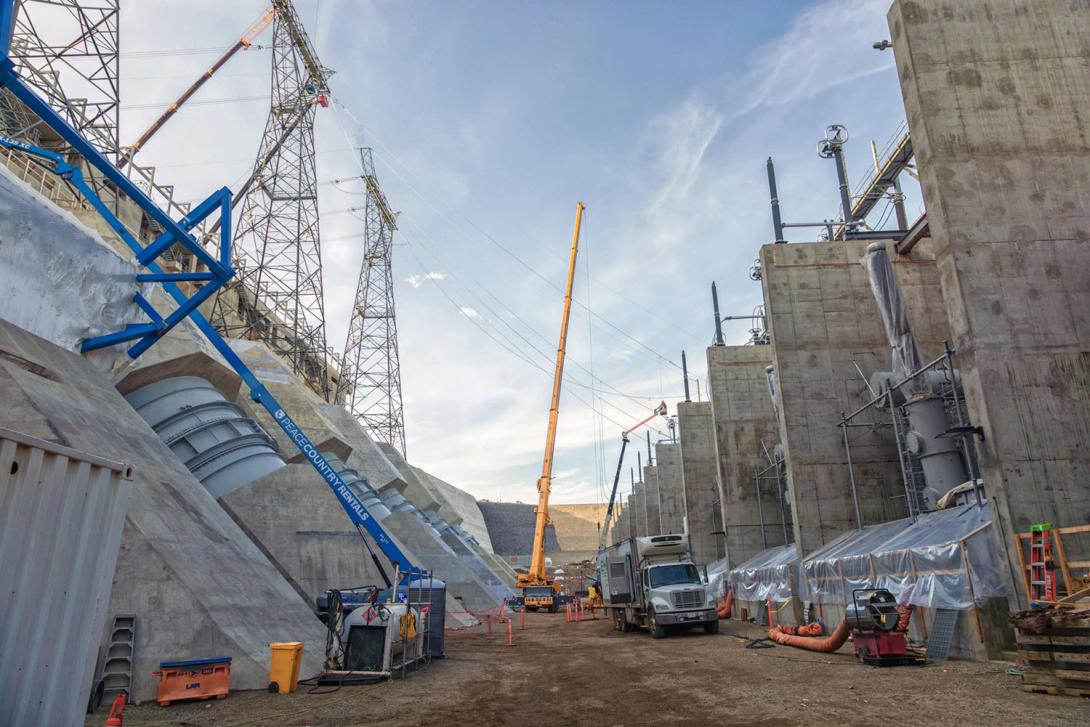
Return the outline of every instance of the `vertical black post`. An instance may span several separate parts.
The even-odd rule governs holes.
[[[652,451],[651,438],[649,429],[646,433],[647,442],[648,460],[648,466],[653,466],[654,464]]]
[[[854,226],[853,223],[851,204],[845,162],[842,145],[838,143],[836,144],[831,144],[833,157],[835,161],[838,179],[839,189],[841,200],[844,225],[842,236],[846,237],[846,233]]]
[[[685,351],[682,351],[682,367],[684,383],[684,399],[686,403],[691,401],[690,395],[688,371],[687,370],[687,363]]]
[[[772,158],[770,156],[766,163],[774,229],[776,243],[785,243],[783,228],[777,191],[774,166]]]
[[[641,473],[641,480],[642,478],[643,467],[642,462],[642,453],[637,450],[637,468]]]
[[[893,199],[898,228],[900,230],[908,230],[908,223],[906,211],[904,203],[905,198],[900,185],[899,178],[895,177],[893,181],[894,197]]]
[[[724,346],[721,322],[722,322],[720,314],[717,293],[717,288],[714,280],[711,287],[714,317],[715,321],[715,346]]]

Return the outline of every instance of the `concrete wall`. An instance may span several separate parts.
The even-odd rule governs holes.
[[[646,490],[644,482],[642,480],[632,483],[633,492],[634,518],[634,528],[636,536],[643,536],[647,535],[647,517]]]
[[[929,3],[895,1],[888,18],[931,231],[935,241],[943,293],[972,420],[986,431],[979,448],[984,488],[997,498],[1007,543],[1037,521],[1065,527],[1090,522],[1090,303],[1090,71],[1090,4],[1068,0],[1002,1],[938,0]]]
[[[837,426],[840,412],[851,412],[871,398],[865,382],[856,369],[856,362],[865,375],[890,369],[890,351],[864,268],[860,264],[867,242],[832,242],[766,245],[761,250],[762,278],[780,406],[781,433],[794,518],[795,541],[803,554],[813,551],[855,525],[842,432]],[[906,517],[903,482],[897,454],[887,430],[853,429],[852,455],[864,525]],[[920,242],[910,257],[892,256],[894,269],[925,361],[939,355],[948,333],[937,271],[928,243]]]
[[[718,483],[724,538],[725,556],[730,567],[739,565],[766,548],[784,544],[779,519],[779,504],[774,481],[762,481],[762,494],[759,501],[755,473],[769,466],[768,456],[779,441],[779,427],[768,389],[766,367],[773,363],[771,346],[712,346],[707,349],[708,378],[715,429],[715,448],[718,461]],[[765,524],[763,539],[760,525],[763,513]]]
[[[681,462],[685,512],[695,562],[702,564],[710,563],[719,557],[720,536],[714,533],[722,528],[715,514],[717,494],[717,465],[712,407],[710,402],[682,402],[677,405],[680,455]]]
[[[659,503],[660,527],[663,534],[680,533],[684,531],[685,506],[680,445],[675,443],[659,443],[655,445],[656,472],[659,489]]]
[[[320,670],[325,631],[302,598],[116,390],[108,379],[79,355],[64,350],[13,325],[0,320],[0,424],[51,441],[133,465],[133,480],[108,612],[137,614],[133,699],[146,700],[154,696],[154,680],[150,675],[161,661],[224,655],[234,658],[232,683],[236,688],[257,689],[267,685],[268,642],[294,639],[305,643],[302,674],[313,675]],[[90,674],[71,677],[89,679]]]
[[[660,499],[656,467],[651,465],[643,467],[643,474],[645,486],[646,498],[645,504],[646,512],[647,534],[652,535],[662,534],[660,516]]]

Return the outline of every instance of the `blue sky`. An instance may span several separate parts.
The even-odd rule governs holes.
[[[357,174],[352,146],[372,145],[381,182],[402,218],[394,260],[409,460],[481,498],[532,501],[540,468],[567,256],[577,199],[588,205],[572,323],[553,487],[555,502],[595,502],[616,464],[620,430],[643,418],[661,398],[673,406],[681,394],[680,351],[686,349],[693,379],[704,378],[704,351],[712,336],[709,284],[718,281],[723,314],[748,314],[760,301],[760,287],[747,277],[759,245],[771,241],[764,160],[775,156],[785,219],[806,221],[834,216],[838,200],[833,167],[813,151],[827,123],[849,127],[848,168],[856,181],[871,167],[870,139],[883,146],[904,118],[892,53],[872,50],[871,43],[888,37],[885,0],[726,2],[381,2],[296,0],[324,63],[337,70],[333,87],[338,103],[318,113],[318,178],[324,182]],[[160,179],[175,183],[182,198],[196,199],[249,173],[267,113],[270,51],[255,49],[240,55],[194,99],[212,102],[186,108],[141,154],[140,162],[160,165]],[[124,3],[122,137],[133,139],[159,110],[133,107],[169,101],[225,47],[263,11],[263,0],[215,2]],[[343,211],[360,201],[329,182],[320,186],[328,336],[333,347],[342,347],[362,252],[357,219]],[[748,324],[727,326],[730,342],[746,340]],[[914,219],[923,201],[910,189],[906,206]],[[590,368],[603,384],[591,391]]]

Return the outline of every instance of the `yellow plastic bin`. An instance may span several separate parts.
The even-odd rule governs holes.
[[[275,693],[289,693],[295,691],[298,685],[299,672],[303,649],[303,642],[275,642],[269,644],[271,651],[271,656],[268,691]]]

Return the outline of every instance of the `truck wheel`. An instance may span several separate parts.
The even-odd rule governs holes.
[[[715,634],[719,633],[719,620],[705,622],[703,626],[704,632],[707,634]]]
[[[559,608],[559,604],[555,601],[548,607],[548,613],[557,613]]]
[[[652,638],[657,639],[663,638],[666,634],[665,627],[659,624],[655,615],[654,611],[651,611],[648,616],[648,631]]]
[[[614,612],[615,628],[623,633],[631,632],[631,626],[627,620],[625,613],[623,609],[615,609]]]

